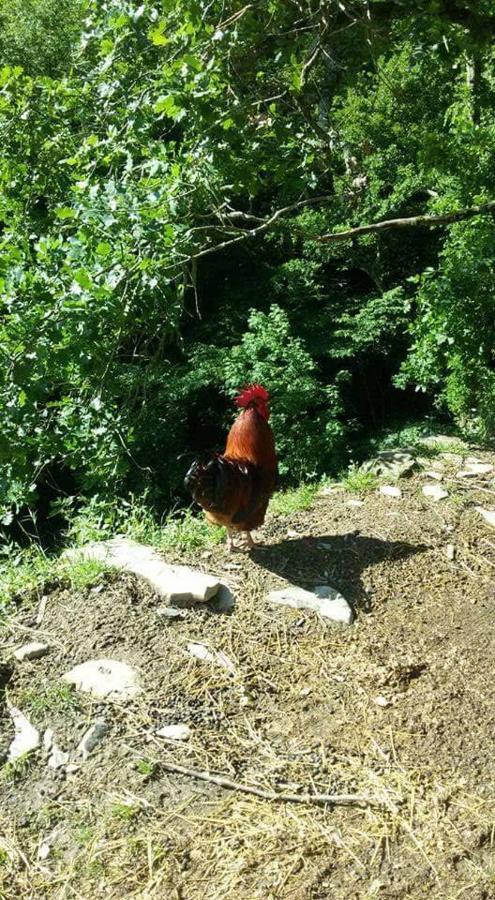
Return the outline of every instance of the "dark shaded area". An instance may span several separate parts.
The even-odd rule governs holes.
[[[285,540],[274,546],[256,548],[251,554],[252,559],[261,567],[300,587],[310,590],[319,584],[327,583],[340,590],[354,609],[369,612],[372,608],[372,600],[362,579],[362,574],[368,567],[382,563],[406,559],[413,555],[426,551],[428,547],[424,544],[415,545],[400,541],[387,541],[363,535],[357,531],[341,535],[327,535],[290,540]]]

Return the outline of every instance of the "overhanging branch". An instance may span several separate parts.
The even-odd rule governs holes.
[[[323,243],[334,243],[352,239],[367,234],[388,230],[415,227],[430,227],[450,224],[479,215],[495,213],[495,199],[482,204],[439,215],[421,215],[385,220],[348,229],[344,231],[319,235],[313,235],[300,228],[305,239]],[[288,224],[293,220],[287,218],[290,214],[311,206],[323,204],[334,198],[330,195],[303,200],[277,210],[265,220],[239,213],[237,215],[248,220],[259,222],[254,228],[244,229],[235,236],[177,260],[164,268],[164,271],[168,271],[224,250],[232,246],[256,237],[268,231],[278,222],[286,220]]]
[[[352,239],[359,236],[391,229],[396,229],[414,227],[429,227],[453,223],[479,215],[495,212],[495,200],[486,203],[439,215],[422,215],[392,219],[355,227],[344,231],[326,234],[311,238],[316,241],[328,243]]]

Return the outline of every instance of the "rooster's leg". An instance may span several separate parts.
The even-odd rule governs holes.
[[[256,543],[254,541],[250,532],[246,530],[245,535],[246,533],[246,542],[248,549],[253,549],[256,547]]]
[[[234,551],[235,547],[234,542],[233,533],[234,532],[229,529],[227,529],[227,551],[228,553],[232,553]]]

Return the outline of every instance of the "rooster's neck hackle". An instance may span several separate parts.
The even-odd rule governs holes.
[[[238,416],[229,433],[225,450],[225,456],[230,459],[243,460],[261,466],[275,469],[277,465],[273,432],[265,417],[259,413],[255,407],[248,407]]]

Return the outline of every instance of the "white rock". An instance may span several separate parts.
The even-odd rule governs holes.
[[[77,754],[86,759],[103,739],[109,730],[109,726],[104,721],[97,721],[84,734],[77,748]]]
[[[218,665],[226,669],[233,674],[235,671],[235,666],[228,656],[221,651],[211,651],[203,644],[191,642],[187,644],[187,649],[190,655],[200,660]]]
[[[390,701],[388,699],[381,695],[380,695],[375,698],[374,699],[374,703],[378,706],[384,708],[388,707],[390,705]]]
[[[473,478],[479,476],[488,474],[493,471],[493,466],[489,464],[486,464],[478,462],[468,462],[466,469],[457,473],[458,477],[467,478]]]
[[[301,533],[293,529],[288,529],[285,535],[289,538],[298,538],[302,537]]]
[[[354,507],[356,508],[361,507],[365,504],[363,500],[355,499],[351,499],[346,502],[346,506],[350,507]]]
[[[106,658],[102,659],[90,660],[73,668],[62,676],[63,680],[73,685],[79,690],[89,693],[96,698],[103,699],[112,695],[124,699],[131,699],[141,692],[137,671],[125,663]]]
[[[39,847],[38,852],[38,858],[41,862],[48,858],[51,851],[50,843],[46,842],[42,842]]]
[[[9,706],[8,711],[12,720],[14,725],[15,735],[14,739],[10,745],[8,755],[8,761],[12,762],[27,754],[36,750],[40,747],[40,733],[29,721],[24,715],[21,710],[13,706]]]
[[[448,492],[444,489],[438,484],[426,484],[422,489],[423,494],[437,502],[448,497]]]
[[[433,469],[428,469],[430,470],[426,470],[424,474],[431,479],[438,481],[442,481],[444,477],[442,473],[438,471]]]
[[[185,610],[174,607],[160,607],[156,609],[156,615],[162,618],[168,618],[172,619],[181,618],[185,618],[186,614]]]
[[[49,646],[43,643],[34,641],[21,646],[14,651],[14,657],[21,662],[25,660],[34,660],[40,658],[49,652]]]
[[[341,623],[350,624],[353,618],[353,611],[343,596],[335,589],[327,585],[316,586],[314,593],[293,585],[288,585],[285,589],[272,591],[268,595],[268,600],[274,604],[285,605],[295,608],[301,608],[313,610],[322,616]]]
[[[456,552],[454,544],[448,544],[446,547],[446,553],[447,559],[452,562],[455,558]]]
[[[178,724],[172,725],[164,726],[157,730],[156,735],[169,740],[180,741],[184,741],[189,739],[191,735],[191,728],[186,724]]]
[[[476,507],[476,511],[484,518],[487,523],[494,527],[495,527],[495,511],[487,510],[481,507]]]
[[[49,753],[53,745],[54,739],[54,734],[53,729],[49,728],[44,731],[42,744],[44,753]]]
[[[400,488],[396,486],[390,485],[382,485],[379,489],[381,494],[388,497],[401,499],[402,495],[402,492]]]
[[[89,544],[81,548],[66,551],[65,556],[97,560],[124,571],[130,572],[146,580],[157,593],[169,602],[207,601],[217,594],[221,583],[217,578],[183,566],[166,564],[154,549],[123,537],[118,537],[111,540]]]
[[[53,744],[50,756],[48,760],[48,766],[53,769],[56,770],[65,766],[66,766],[69,761],[69,754],[61,750],[57,745]]]

